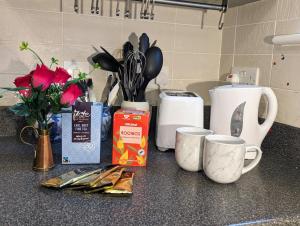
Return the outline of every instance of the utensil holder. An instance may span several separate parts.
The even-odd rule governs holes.
[[[127,101],[123,101],[121,104],[121,108],[124,109],[132,110],[149,111],[150,107],[148,102],[135,102]]]

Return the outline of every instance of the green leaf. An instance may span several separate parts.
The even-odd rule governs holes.
[[[87,73],[83,72],[79,72],[79,76],[78,74],[79,80],[85,80],[88,75]]]
[[[9,108],[13,113],[19,116],[23,116],[28,117],[30,114],[30,110],[26,104],[24,103],[19,103],[15,105],[13,105],[13,106]]]
[[[23,90],[25,90],[29,88],[23,87],[14,87],[16,88],[10,87],[1,87],[0,90],[12,91],[13,92]]]
[[[58,64],[58,59],[57,59],[53,57],[51,59],[51,64],[59,65]]]
[[[26,120],[27,124],[30,125],[34,125],[36,122],[36,118],[35,117],[31,115],[32,116],[27,117]]]
[[[94,69],[100,69],[101,67],[99,63],[95,63],[93,66]]]
[[[20,48],[21,51],[26,50],[27,50],[29,45],[28,42],[22,41],[19,48]]]

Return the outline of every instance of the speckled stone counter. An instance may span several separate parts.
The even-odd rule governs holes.
[[[216,184],[208,179],[201,173],[195,173],[187,172],[179,168],[175,162],[174,152],[170,151],[163,153],[156,150],[152,141],[150,145],[149,161],[147,168],[134,168],[136,175],[134,181],[134,194],[130,197],[113,197],[100,194],[84,194],[79,191],[64,190],[60,191],[43,188],[39,186],[39,182],[43,179],[66,172],[80,166],[64,166],[59,164],[51,171],[47,173],[39,173],[31,170],[33,154],[31,148],[19,143],[15,137],[2,137],[0,141],[0,174],[1,178],[0,189],[0,225],[214,225],[243,224],[286,225],[300,225],[300,164],[296,158],[290,158],[282,154],[283,150],[269,150],[268,147],[277,146],[266,140],[262,160],[257,168],[245,175],[236,183],[227,185]],[[103,162],[111,162],[111,145],[109,141],[103,144],[101,157]],[[59,145],[55,145],[56,161],[59,162]]]

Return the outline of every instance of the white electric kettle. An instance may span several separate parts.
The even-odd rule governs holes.
[[[262,142],[273,123],[276,117],[278,108],[277,99],[271,88],[251,85],[241,85],[238,84],[234,85],[228,85],[217,87],[209,91],[211,99],[211,109],[210,128],[214,133],[219,134],[232,135],[230,136],[240,137],[245,140],[247,144],[259,146],[260,147]],[[268,102],[268,114],[263,124],[258,124],[258,113],[260,100],[262,95],[266,95]],[[255,157],[255,153],[246,153],[246,159],[252,159]]]

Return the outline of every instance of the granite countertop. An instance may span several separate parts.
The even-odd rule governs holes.
[[[268,140],[264,143],[262,160],[257,168],[246,174],[236,183],[225,185],[215,183],[206,178],[202,173],[195,173],[184,171],[176,165],[174,151],[162,152],[157,151],[153,143],[150,143],[149,161],[147,168],[134,168],[136,175],[134,181],[134,194],[129,197],[113,197],[100,194],[84,194],[79,191],[65,190],[61,191],[44,188],[39,186],[39,182],[46,178],[64,173],[79,166],[74,165],[68,166],[57,164],[53,170],[47,173],[35,172],[31,170],[33,154],[31,148],[19,143],[15,137],[0,138],[0,174],[1,178],[0,189],[0,225],[138,225],[207,225],[242,224],[285,224],[300,225],[300,183],[299,160],[282,154],[283,149]],[[111,141],[103,144],[101,157],[103,162],[109,163],[111,159]],[[56,152],[60,149],[56,147]],[[288,146],[283,147],[288,150]]]

